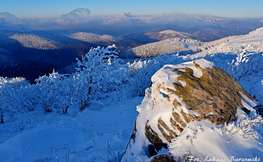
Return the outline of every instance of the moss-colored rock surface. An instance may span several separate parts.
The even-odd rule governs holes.
[[[183,102],[186,104],[189,109],[194,111],[201,115],[196,120],[208,120],[212,122],[216,122],[218,124],[228,123],[236,119],[235,115],[238,107],[244,108],[243,104],[241,103],[242,99],[240,92],[244,94],[253,100],[253,98],[228,74],[222,70],[216,67],[209,68],[205,69],[201,69],[197,64],[195,64],[199,70],[203,73],[202,77],[198,78],[193,76],[193,70],[187,67],[185,72],[179,71],[175,68],[174,71],[181,76],[177,79],[187,82],[185,87],[177,83],[173,83],[177,91],[173,92],[178,96],[183,98]],[[212,112],[215,115],[206,115]]]
[[[150,161],[153,162],[176,162],[171,156],[163,154],[164,155],[160,155],[155,157]]]
[[[167,142],[171,142],[171,140],[182,132],[189,122],[196,120],[207,120],[213,123],[215,122],[219,125],[221,124],[228,123],[236,119],[235,113],[236,114],[238,108],[246,109],[242,103],[243,98],[241,93],[245,95],[252,100],[254,99],[228,74],[219,68],[215,67],[208,68],[202,69],[198,64],[194,63],[195,67],[202,72],[202,76],[198,78],[194,75],[194,71],[190,68],[180,69],[173,69],[173,72],[178,74],[179,76],[173,83],[175,90],[168,88],[162,83],[153,83],[158,85],[157,88],[166,100],[173,103],[173,109],[172,116],[170,119],[170,123],[165,123],[163,119],[161,118],[158,119],[158,128],[162,135],[166,140]],[[146,132],[145,134],[147,138],[151,143],[156,144],[165,143],[158,135],[156,130],[152,130],[150,126],[146,124],[145,128]],[[182,107],[182,104],[185,104],[189,110],[199,114],[197,117],[189,113],[186,113],[179,108]],[[182,99],[182,102],[175,99],[171,100],[171,95],[175,95]],[[174,130],[173,130],[166,125],[171,124]],[[164,102],[162,101],[157,101],[154,99],[157,102]],[[183,86],[182,83],[186,83]]]

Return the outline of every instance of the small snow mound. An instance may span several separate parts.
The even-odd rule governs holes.
[[[195,60],[194,62],[199,65],[202,69],[209,68],[211,68],[215,65],[213,63],[204,59],[197,59],[199,60]]]

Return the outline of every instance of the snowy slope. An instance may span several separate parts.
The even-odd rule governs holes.
[[[258,53],[263,52],[263,48],[262,43],[263,45],[263,28],[258,28],[257,30],[253,31],[248,34],[241,36],[234,36],[225,38],[215,41],[207,43],[204,44],[203,47],[201,47],[203,50],[204,51],[192,56],[192,58],[197,57],[203,56],[216,53],[236,54],[240,53],[244,51]]]
[[[27,115],[26,122],[21,131],[14,121],[0,125],[0,161],[28,162],[29,161],[48,161],[52,162],[73,161],[87,161],[91,162],[108,160],[120,158],[130,137],[137,114],[137,113],[134,107],[140,103],[142,98],[139,97],[119,102],[108,100],[101,101],[105,104],[100,110],[93,110],[87,109],[83,112],[78,114],[73,112],[65,115],[58,115],[53,113],[44,115],[40,112],[33,112]]]
[[[201,161],[208,161],[209,159],[212,161],[224,161],[229,162],[242,157],[244,161],[250,161],[244,159],[246,158],[257,159],[261,160],[263,156],[263,149],[261,136],[263,132],[263,121],[261,117],[259,117],[253,120],[247,118],[245,114],[242,110],[238,110],[238,114],[237,114],[239,122],[234,122],[228,125],[224,126],[216,126],[216,125],[206,121],[195,121],[190,124],[187,129],[183,131],[181,135],[173,140],[169,146],[169,152],[175,157],[185,157],[189,159],[197,158]]]
[[[122,57],[151,57],[159,55],[179,52],[179,54],[191,54],[196,53],[196,55],[191,56],[191,59],[205,56],[210,54],[221,53],[237,54],[245,51],[250,52],[259,53],[263,51],[263,43],[262,39],[263,35],[263,28],[258,28],[258,29],[249,33],[250,34],[235,36],[231,36],[213,41],[209,42],[204,42],[198,41],[194,39],[191,39],[191,37],[184,33],[178,33],[174,31],[169,30],[163,31],[158,33],[160,37],[162,36],[166,38],[169,36],[166,35],[175,36],[168,39],[159,39],[162,41],[147,44],[136,47],[124,52]],[[175,44],[169,44],[173,42]],[[156,38],[157,40],[160,38]],[[153,38],[155,37],[150,37]]]
[[[175,53],[178,52],[180,56],[181,55],[184,55],[198,52],[200,51],[199,46],[201,46],[203,43],[199,41],[191,39],[180,38],[174,37],[176,38],[167,39],[157,42],[145,44],[145,45],[138,46],[126,51],[121,54],[121,57],[127,58],[140,57],[138,58],[149,57],[154,57],[159,55]]]
[[[174,37],[181,38],[193,38],[193,36],[191,34],[183,32],[180,32],[172,30],[166,30],[158,32],[153,32],[145,33],[145,35],[150,36],[148,37],[156,40],[163,40],[171,38],[176,38]]]
[[[112,43],[115,42],[115,43],[121,40],[123,38],[118,37],[114,37],[109,35],[99,35],[92,33],[79,32],[70,34],[66,35],[70,37],[71,38],[72,38],[85,41],[88,42],[96,43],[103,42],[107,43],[112,42]]]

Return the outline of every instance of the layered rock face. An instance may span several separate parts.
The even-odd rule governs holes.
[[[136,108],[139,113],[137,118],[133,134],[122,159],[122,161],[136,161],[136,156],[139,155],[151,156],[156,154],[162,147],[166,147],[171,140],[179,135],[190,122],[194,120],[207,120],[213,123],[215,122],[219,125],[233,121],[236,119],[237,108],[243,109],[247,113],[251,112],[246,106],[245,101],[252,101],[253,99],[232,77],[222,70],[213,66],[213,64],[203,59],[202,59],[177,65],[167,65],[155,73],[152,79],[152,87],[146,90],[146,95],[141,105]]]

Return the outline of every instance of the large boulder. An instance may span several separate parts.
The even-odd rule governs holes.
[[[136,161],[136,156],[140,155],[144,155],[149,157],[158,154],[156,153],[171,142],[171,140],[178,136],[191,121],[198,120],[206,120],[219,125],[227,123],[236,120],[237,109],[241,108],[248,114],[252,111],[250,107],[246,106],[246,101],[250,101],[250,103],[254,103],[252,97],[228,74],[222,70],[213,66],[213,64],[203,59],[202,59],[177,65],[166,65],[158,71],[152,76],[152,86],[146,90],[146,95],[141,105],[136,108],[139,113],[135,125],[134,131],[122,160],[123,161]]]

